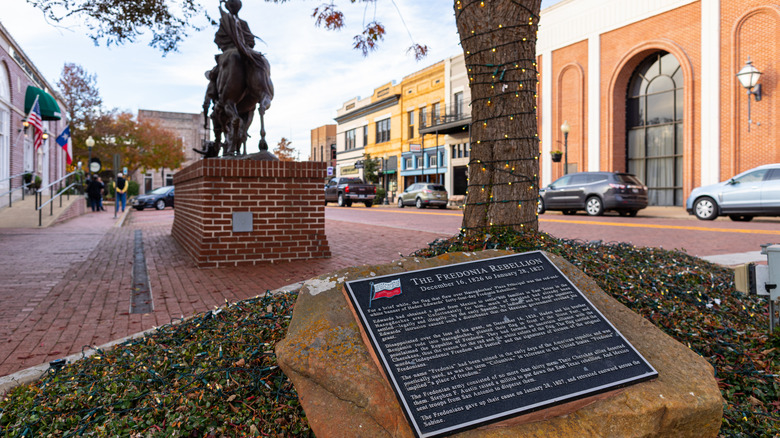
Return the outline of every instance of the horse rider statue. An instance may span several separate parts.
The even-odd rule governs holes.
[[[258,146],[261,152],[269,150],[265,140],[264,113],[270,106],[274,94],[273,85],[270,76],[270,66],[265,56],[254,50],[255,38],[246,22],[237,16],[242,4],[240,0],[220,0],[219,8],[221,17],[214,41],[223,53],[215,56],[217,65],[205,74],[209,82],[203,106],[204,114],[204,127],[208,128],[208,110],[213,102],[213,109],[210,116],[213,125],[215,140],[214,145],[207,145],[207,150],[197,151],[207,156],[216,156],[221,145],[224,156],[237,155],[242,144],[246,155],[247,130],[252,121],[255,108],[257,107],[261,122],[261,138]],[[226,12],[221,6],[225,2]],[[225,138],[224,145],[222,141],[223,134]]]

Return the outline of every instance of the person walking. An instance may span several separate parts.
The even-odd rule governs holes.
[[[115,217],[119,209],[119,205],[121,201],[121,209],[123,213],[125,211],[126,201],[126,197],[129,186],[129,183],[123,177],[123,173],[117,173],[117,178],[114,183],[115,195]]]
[[[105,185],[102,180],[101,176],[96,176],[100,188],[97,200],[98,200],[98,210],[101,211],[105,211],[105,208],[103,206],[103,196],[105,193]]]
[[[100,179],[97,175],[93,175],[88,185],[87,190],[89,200],[91,209],[93,212],[100,211],[101,207],[101,197],[104,186]]]

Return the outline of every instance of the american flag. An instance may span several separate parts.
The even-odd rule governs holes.
[[[39,97],[36,96],[35,100],[29,114],[28,113],[27,120],[29,125],[33,126],[34,149],[37,150],[42,144],[44,131],[43,126],[40,107],[39,101]]]

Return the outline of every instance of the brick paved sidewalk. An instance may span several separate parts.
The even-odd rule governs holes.
[[[86,345],[100,345],[223,304],[255,296],[269,289],[275,289],[349,266],[385,263],[423,247],[442,235],[390,228],[332,221],[326,221],[326,232],[333,256],[329,259],[273,264],[251,267],[199,270],[170,235],[174,210],[130,212],[122,228],[114,227],[113,212],[90,213],[47,229],[0,229],[0,263],[7,268],[0,275],[0,377],[78,352]],[[153,314],[130,314],[134,233],[141,229],[154,306]]]

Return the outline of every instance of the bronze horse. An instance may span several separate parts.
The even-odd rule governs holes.
[[[212,102],[214,106],[210,116],[214,129],[216,148],[223,147],[223,156],[237,155],[242,144],[246,155],[247,130],[253,119],[254,111],[256,107],[260,116],[261,125],[259,147],[261,151],[267,150],[268,146],[265,139],[264,118],[265,111],[269,108],[274,95],[273,85],[270,76],[270,66],[265,56],[248,46],[247,41],[249,37],[254,38],[243,20],[238,19],[237,14],[241,2],[228,2],[229,14],[220,8],[221,17],[219,34],[227,35],[230,43],[217,58],[217,66],[205,74],[210,81],[203,106],[205,117]],[[226,137],[222,145],[222,135]],[[207,129],[208,120],[204,120]]]

